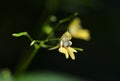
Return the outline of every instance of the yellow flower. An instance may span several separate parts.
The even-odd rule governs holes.
[[[75,59],[75,57],[74,52],[78,52],[76,50],[69,46],[73,45],[72,44],[72,42],[70,41],[72,37],[70,33],[68,31],[64,33],[61,38],[60,43],[56,46],[52,48],[50,48],[50,50],[57,49],[55,48],[60,48],[58,50],[60,51],[58,52],[65,54],[66,59],[70,58],[68,57],[70,56],[74,61]]]
[[[89,40],[90,38],[90,34],[89,30],[85,29],[82,28],[80,19],[79,18],[75,18],[70,24],[68,30],[72,36],[72,37],[81,39],[85,40]]]
[[[72,42],[70,41],[72,37],[70,33],[68,31],[66,32],[62,35],[61,40],[59,46],[60,44],[59,51],[59,52],[65,54],[66,59],[70,58],[68,57],[70,56],[74,61],[75,59],[75,57],[74,52],[78,52],[76,50],[69,46],[73,45],[72,44]]]

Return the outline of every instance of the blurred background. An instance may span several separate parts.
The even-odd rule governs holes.
[[[88,42],[82,40],[78,40],[74,39],[73,46],[80,47],[84,49],[84,51],[77,54],[76,55],[76,60],[74,61],[70,59],[66,60],[63,54],[60,54],[57,50],[49,51],[47,50],[49,49],[40,49],[27,70],[27,72],[36,72],[36,71],[40,73],[48,72],[49,73],[54,72],[60,74],[64,74],[69,75],[73,77],[82,78],[88,81],[119,81],[120,79],[119,75],[120,73],[120,51],[119,53],[120,46],[120,42],[119,44],[120,38],[120,26],[119,22],[120,18],[120,4],[119,6],[120,1],[118,0],[3,0],[5,1],[0,1],[0,68],[1,72],[4,68],[9,68],[12,72],[13,74],[21,55],[22,54],[30,48],[29,46],[30,42],[27,38],[23,37],[18,38],[12,37],[11,33],[26,31],[35,39],[39,39],[42,25],[50,15],[54,15],[56,16],[58,20],[63,19],[67,17],[76,12],[78,12],[80,18],[81,18],[83,27],[89,29],[91,33],[91,37],[92,39]],[[67,22],[63,24],[67,25]],[[65,80],[60,80],[63,81]]]

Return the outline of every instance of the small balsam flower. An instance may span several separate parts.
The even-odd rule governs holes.
[[[69,24],[68,29],[69,33],[73,36],[72,37],[85,40],[88,41],[86,40],[90,40],[90,33],[88,29],[83,29],[81,25],[81,22],[79,18],[74,18],[76,19],[72,19],[74,20]]]
[[[61,53],[65,54],[66,59],[70,58],[69,57],[69,56],[73,59],[71,60],[75,60],[75,57],[74,52],[78,53],[77,52],[74,48],[71,47],[72,43],[71,41],[70,41],[72,37],[70,33],[68,31],[64,33],[61,38],[60,43],[56,46],[52,48],[49,49],[52,50],[56,48],[58,48],[58,51]]]

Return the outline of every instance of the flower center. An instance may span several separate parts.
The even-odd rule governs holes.
[[[72,44],[72,42],[68,40],[66,39],[68,38],[63,38],[60,42],[60,47],[70,47]]]

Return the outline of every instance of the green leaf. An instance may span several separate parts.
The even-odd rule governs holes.
[[[46,71],[47,72],[41,71],[43,72],[33,72],[25,73],[25,74],[20,76],[18,80],[17,78],[17,81],[88,81],[88,80],[81,78],[76,77],[78,76],[72,76],[68,74],[56,72],[52,72]]]

